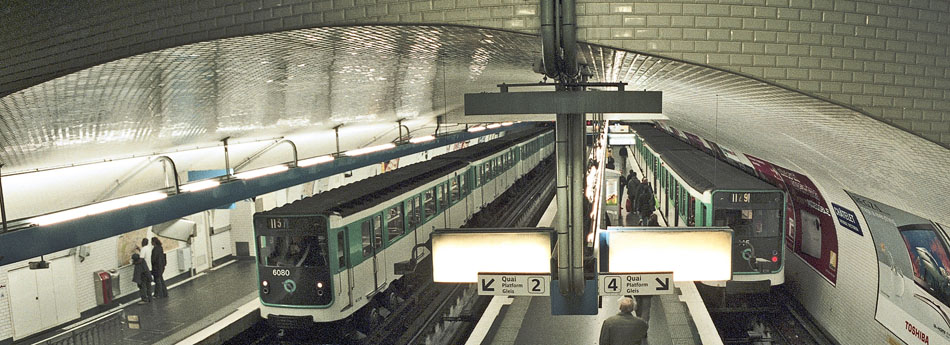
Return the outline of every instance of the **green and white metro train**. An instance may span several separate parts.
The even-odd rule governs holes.
[[[784,260],[785,196],[784,191],[755,177],[647,124],[636,124],[631,126],[636,136],[636,143],[630,156],[635,158],[654,190],[657,207],[669,226],[728,226],[734,230],[732,261],[733,281],[769,281],[771,286],[784,284]],[[709,282],[715,286],[722,286],[724,282]]]
[[[404,272],[397,271],[396,264],[410,261],[415,253],[417,261],[430,253],[422,246],[435,228],[458,228],[484,206],[492,201],[554,151],[554,134],[549,128],[539,127],[509,133],[498,139],[441,155],[431,159],[353,183],[254,215],[254,228],[257,250],[261,315],[277,328],[305,328],[313,324],[344,320],[363,308],[373,314],[388,289],[398,284]]]

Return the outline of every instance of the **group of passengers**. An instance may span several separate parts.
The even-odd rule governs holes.
[[[136,252],[131,256],[134,269],[133,274],[133,281],[138,286],[141,299],[140,304],[149,303],[154,298],[167,298],[168,294],[163,275],[167,263],[165,254],[160,240],[156,237],[152,237],[151,242],[146,238],[141,241],[141,248],[136,248]],[[155,285],[153,290],[152,285],[153,281]]]
[[[659,226],[658,220],[655,213],[656,209],[656,202],[654,196],[654,192],[646,177],[638,181],[636,172],[631,169],[626,177],[621,175],[620,180],[620,193],[622,194],[626,186],[627,193],[626,210],[628,212],[627,217],[627,225]]]

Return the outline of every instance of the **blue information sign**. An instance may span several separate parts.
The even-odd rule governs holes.
[[[863,234],[857,219],[856,214],[852,211],[837,204],[832,203],[833,208],[838,220],[841,225],[858,234],[863,236]]]

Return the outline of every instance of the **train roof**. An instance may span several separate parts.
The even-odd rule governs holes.
[[[643,133],[642,137],[660,156],[663,161],[683,179],[686,183],[699,192],[718,190],[779,190],[778,188],[761,180],[694,147],[651,126],[637,127],[637,135]],[[680,144],[672,143],[668,140],[674,140]],[[685,145],[689,149],[684,149],[681,145]]]
[[[443,154],[432,159],[462,159],[470,162],[479,160],[487,157],[513,145],[524,141],[532,137],[551,130],[550,128],[538,127],[507,133],[503,137],[463,149]]]
[[[500,151],[516,140],[523,140],[544,131],[533,129],[528,129],[514,132],[498,139],[441,155],[427,161],[420,162],[342,186],[260,213],[262,215],[306,215],[338,213],[345,217],[376,206],[410,190],[443,177],[453,171],[467,166],[470,161],[464,158],[470,155],[482,155],[487,156],[494,152]]]

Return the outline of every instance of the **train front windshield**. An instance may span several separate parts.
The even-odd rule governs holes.
[[[259,241],[260,247],[258,252],[262,265],[272,267],[326,267],[327,263],[326,246],[327,248],[326,237],[322,238],[318,236],[276,236],[259,236]]]
[[[733,229],[734,246],[733,259],[733,271],[737,273],[769,273],[778,271],[781,267],[782,259],[784,206],[784,197],[783,192],[717,192],[714,197],[713,208],[713,226],[726,226]],[[739,244],[744,241],[750,245]]]

